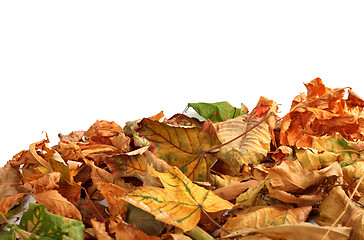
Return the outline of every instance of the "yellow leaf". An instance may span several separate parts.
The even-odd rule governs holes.
[[[196,226],[200,219],[202,211],[209,212],[216,212],[227,209],[229,209],[234,205],[229,202],[220,198],[211,191],[196,185],[183,174],[178,168],[175,167],[170,169],[170,171],[162,173],[156,171],[152,168],[148,170],[151,174],[159,177],[164,187],[162,188],[147,186],[141,187],[125,195],[123,199],[132,204],[154,215],[157,220],[173,225],[182,229],[185,231],[189,231]]]
[[[224,237],[220,239],[246,240],[247,239],[265,239],[276,240],[280,239],[289,240],[305,239],[316,240],[322,240],[326,233],[329,229],[329,227],[322,227],[309,223],[304,222],[304,223],[293,224],[289,225],[284,225],[272,226],[260,229],[254,229],[250,228],[239,230]],[[349,239],[351,228],[345,227],[334,227],[330,232],[328,236],[325,240],[345,240]]]

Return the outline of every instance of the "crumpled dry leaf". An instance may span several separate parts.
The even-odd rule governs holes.
[[[297,159],[293,161],[285,161],[280,165],[269,169],[269,174],[270,182],[267,186],[271,197],[278,199],[286,203],[294,203],[300,206],[307,206],[315,204],[322,200],[324,192],[319,186],[328,182],[334,183],[339,177],[342,177],[342,171],[340,165],[336,162],[329,166],[320,170],[315,170],[311,171],[305,168]]]
[[[352,106],[356,101],[351,101],[349,106],[344,98],[345,90],[348,88],[340,88],[332,89],[325,87],[320,78],[316,78],[309,83],[305,84],[307,91],[307,99],[301,98],[299,101],[297,97],[292,105],[291,110],[283,119],[280,134],[280,144],[301,147],[312,147],[312,136],[320,136],[331,135],[338,131],[345,139],[352,140],[362,139],[364,135],[364,126],[360,125],[359,118],[361,118],[360,109],[356,106]]]
[[[26,192],[26,191],[21,185],[21,175],[20,171],[16,168],[11,167],[10,163],[8,162],[5,166],[0,168],[0,200],[4,199],[4,198],[12,196],[17,194]]]
[[[58,191],[54,190],[47,190],[49,191],[45,191],[38,193],[34,194],[34,198],[36,199],[39,204],[46,206],[47,211],[65,217],[74,219],[80,221],[82,221],[82,216],[78,209],[74,205],[61,195]]]
[[[320,205],[319,209],[320,215],[316,217],[315,221],[320,225],[327,226],[331,226],[340,216],[343,211],[344,213],[337,223],[336,227],[337,226],[343,226],[350,227],[353,229],[349,239],[364,239],[364,210],[353,202],[349,198],[345,193],[341,186],[337,186],[332,189],[327,196]]]
[[[364,175],[364,162],[362,162],[360,161],[348,166],[346,166],[342,168],[343,172],[343,177],[344,179],[353,190],[357,185],[359,181],[358,180],[360,177]],[[361,193],[362,194],[364,194],[364,181],[362,181],[359,186],[359,187],[357,191]]]

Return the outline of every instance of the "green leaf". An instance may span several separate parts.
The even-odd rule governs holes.
[[[84,240],[84,230],[85,228],[82,222],[53,214],[46,211],[45,206],[37,204],[30,202],[28,211],[24,213],[19,225],[19,228],[28,232],[32,235],[30,239],[63,239]],[[13,229],[17,229],[16,225]]]
[[[206,119],[210,119],[212,121],[216,121],[220,122],[228,120],[236,117],[246,113],[245,109],[243,110],[234,107],[224,100],[223,102],[209,103],[205,103],[201,102],[197,103],[188,103],[188,107],[192,107],[197,113]]]

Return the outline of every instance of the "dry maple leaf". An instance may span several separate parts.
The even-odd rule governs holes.
[[[221,144],[210,121],[206,121],[202,129],[195,127],[178,127],[145,118],[139,123],[140,127],[139,132],[140,136],[147,138],[151,143],[151,150],[157,157],[162,159],[172,166],[176,166],[187,176],[192,180],[197,181],[209,181],[210,167],[215,163],[216,159],[211,153],[207,153],[207,151]]]
[[[227,209],[229,209],[234,205],[229,202],[220,198],[211,191],[198,186],[189,180],[178,168],[174,167],[167,172],[162,173],[155,171],[152,167],[150,170],[151,174],[159,177],[164,187],[163,188],[147,186],[141,187],[123,196],[124,200],[154,215],[157,220],[164,222],[183,229],[184,231],[188,231],[195,227],[199,221],[201,216],[201,212],[216,212]]]

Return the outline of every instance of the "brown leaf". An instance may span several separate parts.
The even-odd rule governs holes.
[[[20,203],[20,201],[24,199],[24,197],[28,194],[26,193],[20,193],[18,194],[3,198],[0,202],[0,213],[3,213],[1,214],[6,215],[9,209],[10,209],[14,206]]]
[[[332,189],[327,196],[320,205],[319,210],[320,214],[315,218],[315,222],[320,225],[327,226],[331,226],[337,219],[337,226],[343,226],[352,227],[352,233],[350,239],[364,239],[364,224],[363,226],[364,218],[364,210],[358,206],[352,201],[349,198],[345,193],[341,186],[337,186]],[[344,213],[339,220],[338,219],[342,213]]]
[[[46,191],[39,193],[34,194],[34,198],[36,199],[39,204],[46,206],[47,211],[65,217],[74,219],[80,221],[82,221],[82,216],[78,209],[71,203],[59,193],[55,190],[48,190],[50,191]]]
[[[109,236],[110,235],[106,232],[106,228],[105,223],[103,223],[99,222],[94,219],[91,219],[91,223],[95,234],[98,240],[113,240],[113,238]]]
[[[100,121],[98,119],[84,134],[84,136],[89,139],[90,142],[95,143],[99,143],[104,144],[111,145],[111,137],[115,137],[120,134],[123,133],[123,129],[117,124],[114,121],[110,122],[104,120]]]
[[[21,185],[21,176],[20,172],[17,168],[13,168],[10,164],[9,161],[5,166],[0,168],[0,200],[21,193],[26,192],[26,191]]]
[[[342,176],[342,171],[340,166],[337,162],[326,168],[319,170],[310,171],[303,167],[301,163],[297,160],[293,161],[285,161],[280,165],[269,169],[270,184],[267,186],[271,197],[278,199],[286,203],[294,203],[300,206],[306,206],[315,204],[323,199],[323,193],[319,186],[326,183],[328,181],[334,182],[338,178]]]
[[[95,201],[91,201],[87,199],[81,198],[79,199],[78,199],[75,205],[80,212],[82,216],[82,220],[85,225],[87,226],[91,226],[91,219],[95,219],[98,221],[103,221],[109,217],[110,215],[107,211],[107,207]]]
[[[38,179],[25,184],[25,187],[34,193],[38,193],[49,190],[54,190],[52,189],[58,188],[58,184],[61,176],[61,173],[59,172],[51,172],[53,173],[48,173],[46,174],[42,177]]]
[[[282,239],[287,240],[295,240],[300,239],[301,235],[303,239],[318,240],[322,240],[326,233],[329,229],[329,227],[322,227],[309,223],[303,222],[305,223],[286,225],[270,226],[265,228],[257,229],[252,229],[250,228],[239,230],[224,237],[221,239],[237,239],[241,240],[252,239],[261,239],[278,240]],[[350,237],[351,228],[345,227],[334,227],[331,231],[327,238],[324,240],[346,240]]]
[[[285,224],[295,224],[299,223],[304,222],[313,208],[310,206],[297,208],[293,208],[288,206],[280,205],[274,205],[272,206],[263,207],[259,206],[245,209],[234,214],[234,217],[228,219],[228,220],[224,225],[224,227],[227,231],[232,232],[242,229],[249,228],[253,228],[257,229],[264,228],[270,226],[275,226]],[[222,236],[227,234],[221,230]]]
[[[282,162],[286,160],[292,153],[292,148],[291,148],[287,146],[279,146],[272,155],[272,157],[275,161],[278,166],[281,162]]]
[[[213,191],[214,193],[223,199],[228,200],[232,200],[249,188],[257,186],[259,183],[260,182],[255,180],[251,180],[249,181],[243,182],[239,182],[233,183],[224,187]]]
[[[113,220],[115,221],[111,221],[109,225],[110,232],[111,232],[115,235],[116,239],[131,240],[137,240],[141,239],[146,240],[157,240],[161,238],[159,238],[154,236],[150,236],[140,230],[134,225],[125,223],[122,218],[118,217]]]
[[[64,135],[60,133],[59,132],[58,137],[59,137],[61,142],[69,142],[67,143],[75,142],[79,142],[81,141],[83,136],[84,136],[85,131],[73,131],[67,135]]]
[[[121,216],[125,214],[127,210],[126,208],[127,204],[124,200],[121,199],[121,196],[125,195],[128,189],[124,189],[115,185],[111,183],[102,183],[99,187],[99,189],[101,193],[105,198],[109,205],[109,211],[110,215],[116,216],[117,215],[121,215]]]

